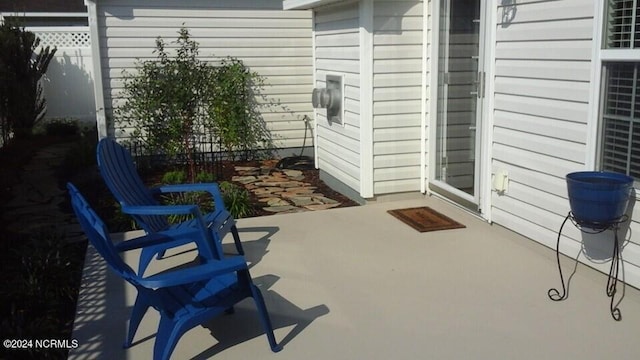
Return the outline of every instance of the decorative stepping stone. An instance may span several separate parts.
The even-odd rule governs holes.
[[[303,186],[299,187],[286,188],[287,193],[291,193],[304,194],[310,194],[314,192],[317,188],[318,187],[308,186]]]
[[[322,196],[315,196],[314,199],[322,203],[327,204],[334,204],[338,203],[338,202],[332,199],[325,197],[321,195]]]
[[[280,198],[272,198],[267,201],[267,205],[272,207],[275,206],[289,206],[290,204],[286,201]]]
[[[287,206],[272,206],[263,208],[263,210],[270,212],[276,213],[280,213],[284,212],[299,209],[295,207],[290,205],[285,205]]]
[[[292,197],[288,200],[290,200],[297,206],[302,207],[310,205],[318,205],[323,203],[321,202],[320,202],[311,197],[307,196],[305,197]]]
[[[289,180],[285,178],[279,178],[271,177],[267,179],[263,179],[262,181],[256,183],[257,186],[270,186],[274,187],[277,186],[281,186],[281,184],[289,182]]]
[[[284,190],[283,189],[278,187],[260,187],[253,190],[252,191],[254,194],[258,196],[263,195],[267,195],[271,196],[275,193],[280,193]]]
[[[326,204],[308,205],[303,207],[306,208],[306,209],[314,211],[321,210],[325,210],[339,206],[341,204],[336,202],[335,204]]]
[[[249,175],[247,175],[243,176],[233,176],[231,181],[238,182],[245,185],[248,184],[255,182],[258,180],[255,176]]]
[[[301,195],[300,193],[294,192],[290,192],[286,191],[279,194],[280,197],[287,199],[295,197],[300,197]],[[302,194],[303,196],[310,197],[323,197],[323,194],[317,193],[311,193],[309,194]]]
[[[303,176],[303,172],[298,170],[294,170],[287,169],[283,170],[283,172],[286,176],[291,177],[298,177]]]
[[[245,173],[252,172],[257,173],[259,170],[259,168],[255,167],[237,166],[236,165],[235,170],[239,173]]]
[[[278,186],[285,188],[297,188],[301,187],[301,183],[297,181],[287,181],[282,183]]]

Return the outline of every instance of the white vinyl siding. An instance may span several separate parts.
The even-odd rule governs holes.
[[[123,70],[133,72],[137,60],[154,60],[155,39],[159,36],[168,44],[176,39],[179,28],[183,26],[189,29],[191,37],[199,43],[200,57],[207,62],[230,56],[240,58],[249,68],[265,78],[265,85],[261,92],[266,98],[266,106],[262,107],[262,115],[279,147],[301,147],[305,134],[304,115],[312,117],[310,94],[313,87],[312,64],[311,11],[282,11],[282,1],[274,0],[256,2],[247,0],[239,1],[226,0],[222,1],[194,0],[190,1],[152,0],[144,1],[104,0],[98,2],[98,22],[106,114],[110,118],[114,107],[121,103],[120,95],[123,85]],[[307,133],[307,147],[310,143],[312,134]]]
[[[356,191],[360,191],[360,52],[359,9],[357,1],[344,4],[317,9],[315,16],[314,32],[315,36],[315,57],[316,79],[315,87],[322,88],[326,87],[325,80],[327,74],[344,75],[344,117],[341,124],[327,122],[325,110],[320,109],[316,112],[317,126],[317,139],[318,165],[320,169]]]
[[[422,85],[423,29],[424,27],[422,1],[404,1],[376,0],[374,4],[373,61],[373,167],[374,195],[420,190],[420,181],[421,151],[420,141],[421,137]]]
[[[567,173],[584,168],[589,104],[590,68],[593,26],[593,3],[583,0],[564,0],[526,3],[518,3],[515,18],[509,22],[501,22],[503,7],[497,7],[496,56],[495,63],[493,157],[492,171],[508,170],[510,180],[508,193],[502,196],[492,193],[492,220],[555,248],[554,235],[569,210],[564,177]],[[579,248],[578,237],[571,248]],[[560,18],[553,14],[564,14]]]
[[[510,178],[508,193],[502,195],[492,192],[492,220],[497,223],[552,248],[556,248],[556,237],[560,226],[569,209],[565,177],[567,173],[586,169],[589,135],[591,131],[589,119],[594,117],[590,105],[592,87],[597,85],[591,83],[592,57],[594,49],[600,46],[593,41],[594,25],[594,0],[562,0],[517,2],[517,11],[512,21],[502,22],[505,7],[498,5],[495,50],[494,96],[492,159],[492,172],[507,170]],[[600,248],[602,256],[611,256],[611,231],[601,235],[586,235],[570,225],[564,228],[560,251],[574,258],[583,247]],[[640,282],[640,247],[637,240],[631,239],[625,247],[623,254],[625,262],[625,280],[636,287]],[[607,272],[610,262],[595,263],[581,258],[587,264]],[[635,215],[630,229],[640,227]]]

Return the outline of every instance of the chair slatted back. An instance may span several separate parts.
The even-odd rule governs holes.
[[[83,230],[91,243],[112,269],[126,280],[130,282],[135,286],[138,287],[137,277],[134,271],[121,259],[117,250],[111,240],[106,226],[73,184],[68,183],[67,188],[70,194],[72,207]]]
[[[110,191],[122,206],[140,206],[159,205],[158,201],[154,198],[148,189],[144,184],[138,173],[129,151],[114,140],[109,138],[104,138],[99,141],[97,149],[97,162],[101,175]],[[139,225],[146,231],[150,233],[161,231],[166,229],[170,226],[165,216],[152,215],[136,215],[134,217]]]

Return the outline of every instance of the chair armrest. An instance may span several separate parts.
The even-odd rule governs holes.
[[[161,232],[144,235],[136,238],[123,241],[115,244],[115,248],[120,252],[147,247],[154,245],[170,243],[177,240],[185,238],[196,239],[200,234],[199,229],[192,228],[192,230],[184,229],[177,231],[169,230]]]
[[[201,216],[198,206],[194,205],[158,205],[136,206],[126,205],[122,207],[122,212],[127,214],[134,215],[188,215]]]
[[[212,233],[209,230],[197,205],[154,205],[150,206],[122,206],[122,212],[128,214],[135,216],[142,215],[192,215],[196,226],[192,228],[198,232],[193,236],[193,240],[197,245],[199,249],[204,249],[216,247]],[[175,229],[173,233],[169,230],[158,233],[171,236],[176,236],[182,232],[190,233],[189,227],[182,227]],[[215,253],[221,253],[221,250],[216,250]],[[212,253],[208,256],[214,256]]]
[[[217,183],[196,183],[192,184],[176,184],[164,185],[157,187],[151,189],[152,193],[156,194],[161,193],[184,192],[204,191],[209,193],[213,197],[215,208],[215,212],[226,210],[221,192],[219,187]]]
[[[192,267],[176,270],[169,271],[143,278],[136,279],[141,285],[147,288],[154,289],[180,285],[211,279],[213,277],[241,270],[247,269],[246,259],[240,255],[223,259],[224,260],[215,261]]]

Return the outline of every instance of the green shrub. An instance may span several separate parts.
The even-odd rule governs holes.
[[[210,84],[214,96],[208,107],[212,129],[219,138],[223,148],[232,160],[239,156],[241,160],[254,159],[259,152],[268,152],[275,147],[272,137],[260,112],[261,106],[256,99],[262,97],[265,103],[266,99],[259,94],[264,84],[264,78],[257,73],[249,70],[241,60],[231,57],[221,60],[220,66],[216,67],[213,76],[213,80]]]
[[[198,58],[198,43],[192,40],[188,30],[181,28],[177,40],[172,43],[177,46],[176,55],[172,58],[165,48],[166,44],[160,36],[156,40],[156,49],[157,59],[137,63],[137,73],[133,75],[124,71],[124,98],[126,102],[115,110],[114,114],[118,122],[133,129],[132,136],[135,141],[143,145],[152,155],[159,154],[167,155],[174,158],[180,155],[186,155],[189,163],[189,177],[192,181],[195,176],[195,161],[193,155],[196,150],[196,135],[205,124],[205,115],[202,109],[213,97],[207,85],[211,78],[211,67]]]
[[[0,123],[4,132],[2,136],[5,141],[11,132],[18,139],[30,136],[35,125],[44,117],[46,110],[46,101],[43,95],[43,90],[40,80],[45,73],[56,51],[56,48],[41,48],[37,51],[40,41],[33,33],[13,24],[5,22],[0,22]]]
[[[44,122],[44,133],[47,135],[54,136],[67,137],[71,136],[80,135],[80,128],[77,120],[73,119],[65,118],[55,118]]]
[[[268,102],[260,93],[264,79],[248,69],[240,60],[229,57],[222,60],[216,65],[207,63],[199,59],[199,44],[192,39],[187,29],[181,28],[177,39],[171,43],[176,47],[175,56],[171,56],[163,39],[158,37],[156,41],[156,59],[138,62],[135,73],[123,72],[124,86],[122,97],[126,102],[114,110],[115,126],[131,129],[132,142],[143,147],[151,155],[163,155],[175,159],[186,159],[188,166],[187,179],[194,182],[199,165],[193,155],[198,151],[198,139],[211,138],[233,159],[238,153],[245,160],[265,150],[275,148],[270,133],[260,112],[261,106]]]
[[[75,129],[80,133],[71,138],[67,138],[74,141],[69,142],[70,149],[65,154],[62,164],[56,170],[58,177],[64,181],[72,181],[76,182],[83,181],[95,181],[90,179],[94,174],[97,175],[96,159],[97,133],[95,126],[91,127],[80,128],[76,126]],[[66,125],[59,128],[64,129]]]
[[[226,181],[219,184],[222,192],[225,205],[228,210],[235,219],[242,218],[252,215],[253,211],[251,204],[249,193],[247,190],[233,183]]]
[[[210,183],[215,182],[215,175],[211,173],[203,171],[202,171],[197,174],[195,178],[195,182],[200,183]]]
[[[164,184],[180,184],[185,183],[187,177],[185,171],[180,170],[177,170],[173,171],[169,171],[163,174],[161,182]]]

